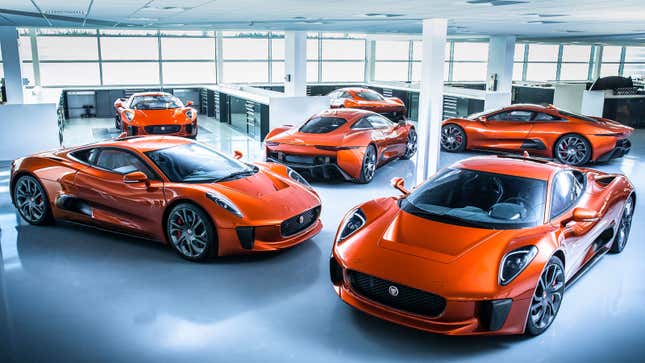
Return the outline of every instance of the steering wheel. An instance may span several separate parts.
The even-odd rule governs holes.
[[[497,190],[492,190],[496,195],[495,204],[499,203],[501,199],[504,194],[504,188],[501,182],[498,177],[493,177],[492,180],[496,189]]]
[[[507,203],[519,204],[521,205],[529,211],[531,206],[529,200],[521,196],[514,196],[506,199],[502,202]]]

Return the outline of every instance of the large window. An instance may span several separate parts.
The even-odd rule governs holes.
[[[255,32],[251,33],[237,32],[223,32],[222,47],[222,82],[229,83],[281,83],[284,79],[284,65],[285,43],[283,33],[269,32]]]
[[[404,82],[409,80],[410,65],[411,59],[411,49],[410,41],[401,41],[375,40],[375,47],[374,79],[378,81],[400,81]]]
[[[561,66],[558,80],[585,80],[589,79],[589,68],[592,61],[591,57],[592,53],[592,45],[567,45],[562,45]]]
[[[307,44],[307,56],[308,60],[307,69],[307,80],[311,82],[336,82],[340,81],[351,82],[361,82],[365,81],[365,56],[366,41],[364,35],[356,34],[352,35],[332,33],[309,33]]]
[[[623,76],[630,77],[645,78],[645,47],[634,47],[630,46],[625,48]]]

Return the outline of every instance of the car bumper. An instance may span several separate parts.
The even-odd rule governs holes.
[[[139,126],[128,126],[126,129],[128,136],[148,136],[152,135],[159,136],[176,136],[183,137],[196,138],[198,131],[198,126],[191,124],[185,124],[183,125],[169,125]],[[175,126],[179,126],[177,130],[173,129]],[[169,130],[165,130],[162,128],[169,128]]]
[[[527,313],[531,302],[531,298],[524,297],[497,299],[466,300],[457,298],[445,297],[445,306],[440,314],[433,316],[428,316],[407,312],[382,303],[367,297],[356,291],[351,284],[346,270],[335,264],[333,257],[330,261],[330,269],[333,286],[342,301],[363,312],[381,319],[412,328],[429,332],[448,335],[499,335],[520,334],[524,333]]]
[[[296,233],[286,236],[281,235],[281,225],[261,226],[239,226],[235,228],[218,229],[219,245],[219,256],[230,255],[250,254],[257,253],[275,251],[289,248],[304,242],[316,236],[322,229],[322,223],[319,217],[319,206],[318,211],[316,216],[314,222]]]
[[[631,148],[631,141],[628,139],[617,140],[615,147],[609,151],[599,156],[596,160],[598,162],[605,162],[615,158],[619,158],[624,156],[624,155],[628,154]]]

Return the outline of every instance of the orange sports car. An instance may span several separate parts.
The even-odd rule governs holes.
[[[294,169],[307,171],[313,176],[331,177],[334,172],[339,173],[343,178],[361,183],[369,183],[373,178],[377,167],[396,158],[408,159],[413,156],[417,149],[417,136],[413,125],[404,121],[395,124],[387,118],[374,112],[354,109],[337,109],[324,111],[311,117],[303,124],[298,126],[286,125],[272,130],[265,139],[267,161],[283,163]]]
[[[386,98],[372,89],[359,87],[350,87],[336,90],[329,94],[331,108],[351,108],[369,110],[383,115],[396,122],[405,119],[407,112],[404,102],[398,98],[392,97]]]
[[[412,191],[405,189],[402,178],[394,178],[393,183],[404,196],[377,199],[361,204],[346,214],[336,234],[330,265],[331,280],[336,291],[344,302],[371,315],[406,326],[441,334],[541,334],[552,324],[562,303],[565,288],[606,252],[619,253],[624,249],[628,239],[636,200],[633,186],[624,175],[609,174],[535,159],[510,156],[488,156],[464,160],[444,169]]]
[[[115,121],[115,127],[126,132],[128,136],[141,135],[169,135],[196,138],[198,132],[197,119],[197,111],[191,107],[192,102],[188,101],[184,105],[179,98],[168,93],[158,92],[134,93],[129,99],[117,99],[114,104],[116,112]]]
[[[572,113],[555,107],[523,104],[517,104],[502,109],[474,114],[464,118],[448,119],[443,122],[441,137],[441,146],[444,151],[455,152],[473,149],[479,149],[510,152],[529,151],[531,154],[556,159],[560,162],[578,166],[593,162],[600,162],[623,156],[630,151],[631,143],[628,139],[634,129],[611,120]]]
[[[237,152],[233,159],[205,145],[185,138],[164,136],[139,137],[135,136],[39,154],[15,160],[11,166],[11,198],[23,219],[34,225],[46,224],[56,219],[64,219],[161,241],[172,246],[183,258],[196,261],[216,256],[277,250],[296,245],[313,237],[322,229],[320,214],[321,203],[317,194],[299,174],[283,165],[271,163],[248,163],[240,161],[241,153]]]

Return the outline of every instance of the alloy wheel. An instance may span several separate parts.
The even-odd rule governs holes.
[[[189,208],[179,208],[172,211],[168,220],[168,230],[171,241],[178,251],[188,258],[195,258],[201,256],[204,252],[208,245],[208,233],[206,225],[203,219],[193,210]]]
[[[441,146],[447,151],[457,151],[461,149],[465,139],[463,132],[458,126],[454,125],[447,125],[442,128],[441,133]]]
[[[15,188],[14,196],[16,204],[21,215],[24,219],[31,223],[37,224],[45,218],[47,212],[47,208],[45,194],[39,182],[34,178],[30,176],[22,176],[17,182]]]
[[[530,318],[534,326],[539,329],[545,329],[551,324],[557,314],[561,304],[565,285],[564,280],[564,273],[560,264],[550,262],[542,273],[533,297],[530,310]]]
[[[417,150],[417,137],[416,132],[412,129],[411,129],[408,135],[408,140],[407,140],[405,156],[407,158],[409,158],[415,154]]]
[[[579,136],[573,135],[566,136],[559,141],[556,148],[556,152],[559,160],[564,163],[574,165],[579,165],[583,164],[588,160],[590,151],[588,143]]]
[[[630,197],[627,201],[623,210],[623,214],[620,222],[616,237],[619,249],[622,250],[625,246],[627,242],[631,228],[632,219],[633,211],[633,198]]]
[[[363,170],[363,176],[365,181],[371,181],[374,176],[376,168],[376,153],[373,147],[368,147],[368,149],[364,159]]]

